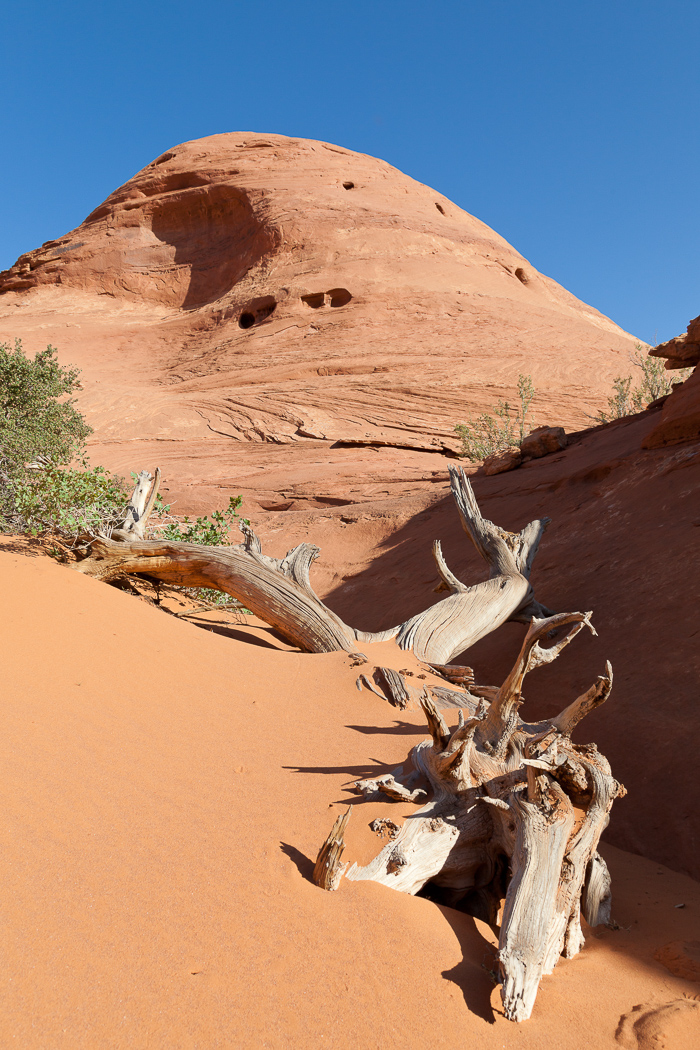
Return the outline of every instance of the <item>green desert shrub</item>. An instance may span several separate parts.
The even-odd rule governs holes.
[[[2,530],[36,534],[48,531],[74,536],[81,532],[109,529],[125,513],[126,493],[123,483],[112,477],[101,467],[92,468],[84,456],[85,441],[92,431],[70,397],[79,387],[79,370],[58,364],[56,349],[49,345],[31,358],[25,354],[20,339],[13,343],[0,343],[0,526]]]
[[[197,517],[193,520],[186,516],[178,517],[171,514],[171,506],[157,503],[154,512],[155,520],[150,533],[160,538],[173,541],[215,546],[227,546],[231,544],[230,534],[242,521],[249,525],[248,520],[240,517],[238,511],[242,502],[242,496],[230,496],[228,506],[221,510],[215,510],[210,515]],[[243,612],[249,612],[227,594],[212,588],[183,588],[183,592],[194,598],[216,605],[233,605]]]
[[[494,454],[514,445],[520,445],[527,432],[526,423],[531,403],[536,395],[531,376],[520,374],[518,378],[517,390],[518,402],[513,406],[500,398],[492,414],[483,414],[474,419],[470,417],[468,423],[456,425],[455,430],[462,442],[461,455],[474,462],[481,461]]]
[[[242,502],[242,496],[230,497],[228,507],[222,510],[213,511],[209,516],[198,517],[192,521],[188,516],[176,517],[170,515],[171,508],[168,504],[160,508],[160,514],[165,523],[158,533],[161,538],[174,541],[216,546],[230,545],[230,531],[242,520],[248,524],[247,519],[241,519],[237,512]]]
[[[656,400],[670,393],[672,389],[672,382],[661,358],[650,357],[641,344],[636,344],[634,353],[630,355],[630,363],[639,369],[636,385],[633,375],[619,376],[614,379],[612,395],[608,399],[608,410],[600,410],[594,418],[597,423],[605,423],[642,411]],[[691,374],[692,368],[675,370],[673,378],[676,382],[683,382]]]
[[[84,459],[79,467],[58,466],[50,463],[18,473],[12,480],[4,520],[15,529],[33,535],[52,532],[71,539],[84,535],[108,534],[124,520],[128,496],[123,480],[112,476],[102,466],[92,467]]]
[[[130,490],[125,482],[100,466],[92,467],[84,453],[85,443],[92,430],[78,410],[71,395],[79,389],[79,370],[59,364],[55,348],[49,346],[31,358],[26,355],[19,339],[12,344],[0,342],[0,530],[33,535],[52,533],[73,540],[84,535],[108,534],[124,520]],[[177,541],[216,546],[229,544],[229,531],[238,523],[242,496],[231,497],[227,508],[193,519],[172,515],[171,508],[158,499],[150,535]],[[216,604],[229,604],[230,597],[212,589],[189,589],[189,593]]]

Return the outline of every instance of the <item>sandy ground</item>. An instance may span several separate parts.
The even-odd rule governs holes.
[[[519,1027],[502,1018],[491,976],[496,938],[489,926],[460,913],[368,883],[344,883],[336,894],[324,893],[308,881],[313,859],[332,822],[348,801],[354,805],[346,856],[363,861],[378,847],[367,824],[378,815],[400,815],[400,806],[367,804],[344,789],[356,777],[395,765],[425,732],[418,713],[400,713],[354,685],[358,671],[346,653],[312,656],[285,650],[266,628],[232,625],[224,634],[203,630],[5,540],[0,553],[4,637],[2,849],[2,1045],[26,1048],[99,1048],[336,1047],[365,1050],[396,1044],[406,1047],[536,1048],[635,1047],[684,1050],[698,1044],[700,884],[665,867],[606,845],[603,850],[613,875],[615,929],[588,930],[584,952],[543,980],[533,1018]],[[413,658],[385,643],[377,660],[409,668]],[[664,948],[666,964],[687,975],[679,978],[654,956]]]

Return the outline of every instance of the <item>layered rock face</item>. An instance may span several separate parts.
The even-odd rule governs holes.
[[[665,402],[659,423],[647,437],[645,447],[652,448],[675,444],[700,437],[700,369],[696,366],[700,365],[700,317],[696,317],[688,324],[686,333],[659,345],[651,352],[652,356],[666,358],[666,368],[670,370],[695,366],[694,371],[684,383],[676,388]]]
[[[499,235],[437,193],[379,160],[326,143],[235,132],[186,143],[163,154],[116,191],[73,232],[23,256],[0,277],[0,339],[21,336],[30,351],[52,342],[65,360],[83,368],[81,407],[96,430],[93,457],[118,470],[152,467],[157,460],[183,500],[209,506],[218,488],[248,493],[262,504],[343,498],[337,475],[356,478],[353,500],[371,497],[378,460],[367,448],[395,450],[383,472],[410,485],[430,481],[436,453],[457,448],[453,426],[512,394],[520,372],[531,375],[538,393],[532,422],[581,426],[602,403],[634,344],[633,338],[540,273]]]

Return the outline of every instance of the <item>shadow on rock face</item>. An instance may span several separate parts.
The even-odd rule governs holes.
[[[155,202],[151,214],[151,228],[154,235],[175,251],[172,260],[175,267],[189,268],[189,281],[183,300],[175,304],[185,309],[196,308],[218,300],[236,284],[248,270],[273,248],[274,237],[257,218],[245,192],[235,187],[220,185],[198,188]],[[178,282],[173,289],[181,288]]]

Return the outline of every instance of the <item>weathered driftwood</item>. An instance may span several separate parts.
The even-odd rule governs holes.
[[[411,894],[423,892],[442,903],[464,910],[494,925],[501,909],[499,957],[504,1012],[511,1020],[522,1021],[530,1017],[541,976],[551,972],[559,956],[573,957],[585,943],[580,924],[581,910],[590,925],[610,921],[610,878],[597,846],[614,799],[625,791],[612,777],[608,763],[594,745],[573,744],[570,733],[580,719],[608,698],[612,684],[611,665],[592,687],[554,718],[528,724],[520,715],[523,679],[531,669],[551,662],[585,625],[593,632],[589,613],[570,613],[533,620],[512,671],[501,687],[463,693],[468,710],[459,709],[459,725],[452,730],[427,692],[420,698],[432,738],[414,747],[406,763],[388,775],[356,783],[356,790],[370,799],[379,795],[423,805],[366,867],[353,866],[345,873],[349,880],[371,880]],[[541,642],[554,632],[564,632],[548,649]]]
[[[414,691],[409,687],[401,673],[393,669],[379,666],[374,669],[374,685],[368,675],[362,672],[357,680],[357,687],[361,690],[363,686],[379,696],[388,700],[391,705],[403,710],[407,707],[415,695]],[[381,688],[376,688],[375,684]]]
[[[128,542],[145,539],[145,530],[156,503],[160,485],[161,474],[160,469],[156,467],[155,478],[146,470],[142,470],[136,480],[136,484],[128,505],[124,521],[119,529],[112,531],[112,537],[115,541]]]
[[[399,646],[436,665],[449,665],[451,660],[508,619],[525,620],[548,613],[534,598],[529,578],[537,547],[549,519],[533,521],[517,534],[509,533],[482,517],[470,484],[463,471],[451,468],[451,488],[464,529],[491,570],[489,580],[467,587],[448,569],[438,541],[433,551],[438,571],[450,595],[395,628],[380,632],[366,632],[347,625],[317,597],[310,584],[309,570],[320,549],[305,542],[280,559],[263,555],[260,542],[247,524],[240,525],[245,539],[239,546],[215,547],[142,538],[154,504],[160,472],[149,496],[147,471],[141,473],[124,525],[110,537],[93,540],[89,556],[77,564],[79,571],[108,580],[127,574],[141,574],[175,585],[216,588],[233,596],[281,633],[288,640],[307,652],[354,651],[363,643],[396,638]]]
[[[422,892],[495,924],[501,911],[499,953],[505,1015],[519,1021],[530,1016],[542,974],[550,973],[560,955],[572,956],[582,948],[581,913],[591,925],[610,920],[610,877],[596,848],[614,798],[624,793],[594,745],[573,745],[570,734],[581,719],[607,699],[613,682],[611,669],[555,718],[530,724],[520,717],[523,681],[530,670],[551,662],[585,625],[593,631],[588,613],[554,614],[536,601],[529,580],[533,561],[548,519],[533,521],[519,533],[509,533],[482,517],[464,471],[451,469],[451,487],[463,528],[489,567],[489,579],[472,587],[464,584],[449,570],[437,541],[432,552],[447,597],[391,630],[371,634],[347,625],[318,598],[310,584],[309,569],[319,550],[304,542],[280,560],[263,555],[257,536],[243,523],[243,544],[221,548],[143,538],[156,498],[159,470],[149,493],[150,475],[141,472],[123,525],[108,538],[96,539],[79,570],[104,579],[138,573],[177,585],[211,587],[232,595],[305,652],[356,651],[359,644],[394,638],[457,688],[425,687],[419,699],[433,739],[414,748],[403,766],[377,779],[358,782],[357,790],[368,797],[379,795],[423,806],[398,829],[391,820],[378,823],[391,837],[375,859],[365,867],[351,866],[347,879],[376,881],[411,894]],[[501,688],[475,685],[471,669],[450,661],[509,618],[529,625],[518,659]],[[339,818],[319,854],[313,878],[324,889],[336,890],[348,865],[341,864],[348,813]],[[396,670],[376,667],[373,680],[363,673],[357,681],[401,708],[417,695]],[[458,708],[459,725],[449,730],[440,709]],[[563,631],[547,648],[543,640]]]
[[[319,852],[313,873],[313,881],[322,888],[331,891],[336,890],[348,865],[340,863],[345,846],[343,835],[350,816],[351,811],[349,807],[346,812],[337,818],[330,834],[324,843]]]

